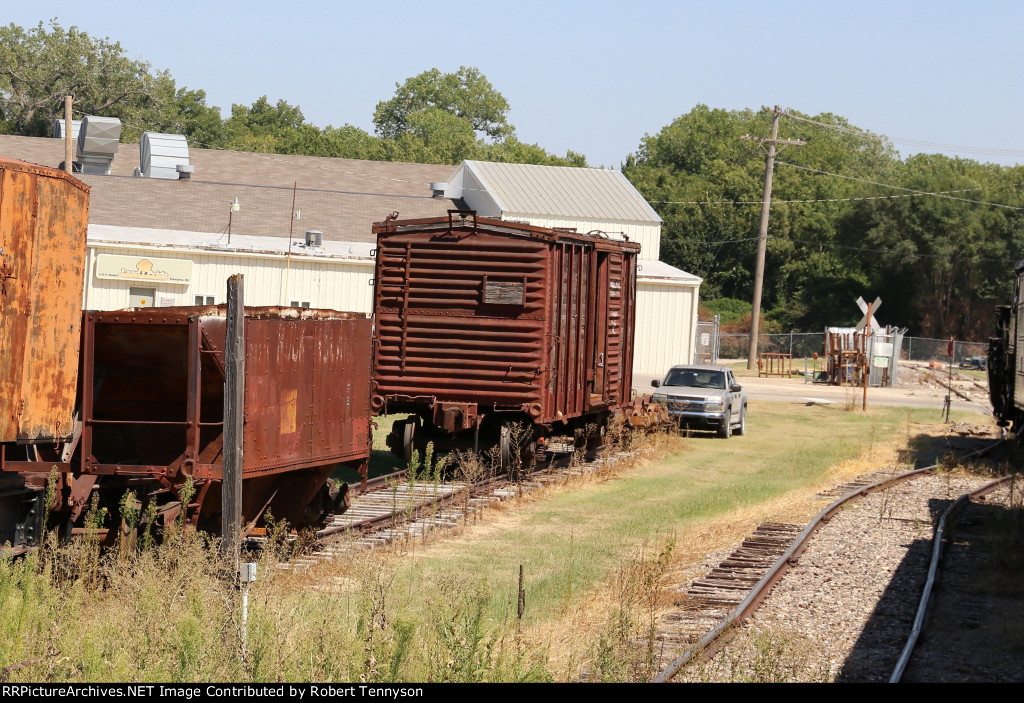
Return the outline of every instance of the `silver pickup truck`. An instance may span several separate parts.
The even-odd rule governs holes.
[[[737,383],[731,370],[726,367],[703,365],[677,365],[670,369],[662,381],[654,380],[651,385],[659,389],[652,396],[652,400],[666,408],[670,416],[682,426],[697,429],[717,431],[720,437],[729,438],[734,431],[738,436],[746,433],[747,392]]]

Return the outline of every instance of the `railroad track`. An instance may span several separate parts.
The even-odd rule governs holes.
[[[801,639],[808,650],[800,658],[816,661],[818,669],[810,675],[825,680],[888,681],[915,615],[903,588],[920,588],[920,571],[913,563],[927,560],[936,504],[952,502],[954,488],[975,488],[985,480],[934,475],[935,465],[901,473],[886,469],[833,490],[841,496],[806,526],[765,524],[706,576],[693,582],[676,602],[677,609],[665,616],[659,629],[661,660],[656,682],[716,680],[750,677],[765,676],[764,650],[772,647],[771,637],[787,639],[792,647]],[[745,640],[721,652],[727,641],[741,631],[741,626],[750,628]],[[771,605],[762,610],[771,592]],[[843,630],[852,622],[852,634]],[[835,654],[845,647],[847,655]],[[804,586],[791,585],[806,579]],[[857,554],[864,547],[866,557]]]
[[[1023,505],[1017,476],[1008,476],[990,482],[961,496],[942,513],[937,526],[927,580],[920,599],[911,633],[890,678],[889,682],[1024,682],[1018,647],[1012,642],[1019,639],[1019,618],[1014,625],[1014,613],[1019,611],[1019,603],[1004,595],[1005,584],[992,588],[987,584],[1019,580],[1021,571],[1005,563],[1006,556],[998,543],[1008,537],[1019,546]],[[930,629],[933,636],[925,636]]]
[[[552,484],[564,483],[572,478],[600,471],[635,455],[631,452],[602,448],[581,463],[571,448],[556,446],[542,466],[516,481],[506,476],[496,476],[474,483],[459,481],[408,481],[406,471],[368,481],[367,489],[352,496],[349,508],[342,514],[329,516],[324,528],[315,533],[316,541],[312,548],[278,566],[283,569],[301,570],[314,564],[339,558],[356,550],[369,549],[426,537],[439,530],[447,530],[478,518],[488,507]]]

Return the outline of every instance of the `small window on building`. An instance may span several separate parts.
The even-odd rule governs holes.
[[[194,305],[214,305],[215,297],[211,295],[207,295],[197,294],[194,298]]]
[[[293,300],[289,303],[291,307],[306,308],[310,308],[310,301],[303,301]]]

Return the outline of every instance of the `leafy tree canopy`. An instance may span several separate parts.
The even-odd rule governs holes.
[[[519,142],[508,120],[509,104],[478,69],[464,66],[453,74],[431,69],[398,85],[394,97],[378,104],[374,117],[377,136],[351,125],[320,128],[306,122],[299,106],[262,96],[250,105],[232,105],[231,116],[224,120],[218,107],[207,104],[206,92],[178,86],[167,71],[153,71],[147,62],[129,59],[120,44],[107,38],[97,39],[75,27],[64,29],[56,19],[27,30],[13,24],[0,28],[0,132],[31,136],[49,136],[54,119],[62,117],[64,96],[73,95],[75,115],[102,115],[120,118],[122,123],[121,141],[137,141],[144,131],[184,134],[194,147],[379,160],[451,164],[470,159],[573,166],[586,166],[586,157],[571,151],[561,158],[536,145]]]
[[[507,121],[509,104],[476,67],[460,67],[456,73],[443,73],[434,68],[408,79],[402,84],[397,84],[394,98],[378,103],[374,115],[374,125],[379,136],[392,139],[406,132],[416,130],[417,114],[434,109],[449,113],[469,124],[472,130],[496,141],[510,135],[515,131]]]
[[[64,96],[74,95],[77,108],[87,114],[115,116],[126,122],[140,117],[158,102],[157,77],[151,74],[149,64],[127,58],[121,45],[106,38],[96,39],[74,27],[66,29],[53,19],[48,26],[41,23],[27,31],[13,24],[0,28],[0,112],[6,129],[13,133],[37,136],[49,135],[55,115],[63,114]]]
[[[902,161],[887,140],[857,130],[842,117],[828,113],[811,117],[790,110],[780,123],[780,137],[805,140],[807,145],[786,147],[777,156],[768,233],[763,303],[768,319],[786,329],[820,329],[825,325],[841,325],[860,317],[852,301],[880,295],[887,304],[882,319],[927,336],[984,339],[991,328],[994,304],[1009,301],[1013,266],[1024,248],[1024,208],[1024,167],[1012,169],[942,156],[918,155]],[[766,154],[757,143],[740,139],[743,134],[767,136],[771,117],[766,111],[726,111],[699,105],[653,135],[644,136],[636,153],[629,156],[622,170],[663,218],[662,256],[670,264],[705,277],[702,298],[751,299],[753,274]]]

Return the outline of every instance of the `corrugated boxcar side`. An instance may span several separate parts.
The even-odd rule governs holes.
[[[542,402],[547,307],[548,243],[543,240],[481,233],[454,235],[434,231],[395,234],[379,238],[376,317],[375,392],[385,396],[435,396],[439,399],[514,407]]]
[[[444,401],[479,404],[482,414],[492,410],[521,410],[540,423],[571,419],[590,412],[625,405],[630,399],[637,245],[531,227],[514,228],[507,223],[480,218],[475,225],[455,225],[451,232],[438,228],[439,222],[396,222],[379,224],[374,392],[392,403]]]
[[[69,437],[76,391],[89,193],[88,186],[60,171],[0,158],[0,351],[0,442],[39,442]]]

